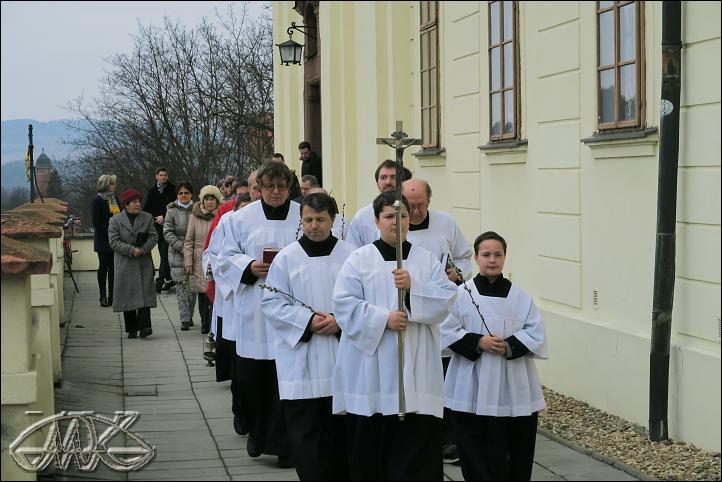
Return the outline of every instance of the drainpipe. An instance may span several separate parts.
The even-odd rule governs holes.
[[[656,245],[650,359],[649,414],[649,436],[652,441],[668,440],[668,401],[670,345],[675,276],[676,220],[678,163],[679,149],[679,126],[681,71],[681,1],[662,1],[662,87],[660,123],[659,161]]]

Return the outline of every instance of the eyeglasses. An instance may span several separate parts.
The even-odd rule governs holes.
[[[178,192],[178,195],[184,196],[185,195],[192,195],[192,193],[187,191],[182,191]]]
[[[275,190],[279,190],[277,191],[282,192],[287,191],[288,187],[286,184],[266,184],[268,185],[263,185],[262,189],[266,191],[271,192]]]
[[[410,211],[413,210],[420,210],[424,209],[428,207],[428,204],[424,203],[426,204],[410,204],[409,207]]]

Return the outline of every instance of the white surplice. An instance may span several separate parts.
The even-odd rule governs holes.
[[[296,240],[297,232],[300,221],[299,204],[291,200],[286,220],[270,220],[266,218],[260,199],[231,214],[228,222],[219,255],[219,274],[227,280],[233,280],[233,284],[223,285],[222,294],[231,287],[234,297],[233,304],[234,308],[233,319],[236,324],[236,353],[241,357],[259,360],[267,360],[274,359],[275,334],[267,323],[261,311],[260,303],[263,293],[259,285],[265,282],[265,277],[259,278],[252,286],[241,282],[242,275],[250,263],[255,260],[262,261],[264,248],[272,248],[281,249]]]
[[[276,341],[276,366],[280,398],[290,400],[328,397],[332,395],[332,385],[338,342],[336,336],[313,334],[308,342],[301,341],[312,315],[311,311],[281,293],[265,291],[262,303],[263,312],[277,334]],[[281,251],[274,260],[267,278],[267,284],[290,294],[320,312],[332,313],[332,297],[334,285],[340,268],[355,248],[351,245],[339,239],[330,254],[326,256],[309,256],[298,242],[292,243]]]
[[[236,338],[237,327],[234,321],[233,289],[238,284],[238,279],[233,279],[229,278],[226,272],[221,272],[218,259],[230,217],[233,213],[233,210],[223,214],[212,234],[208,248],[205,252],[208,256],[208,262],[210,263],[215,283],[215,300],[213,304],[213,313],[212,332],[217,335],[217,316],[223,317],[223,329],[222,338],[235,342]]]
[[[372,243],[380,237],[376,224],[376,220],[373,209],[373,204],[370,204],[357,211],[350,224],[346,240],[354,246],[359,247]]]
[[[464,279],[469,279],[472,272],[472,262],[473,250],[461,231],[458,225],[452,217],[442,211],[428,210],[429,224],[427,229],[409,230],[407,240],[411,243],[425,248],[437,257],[440,263],[445,267],[448,254],[451,254],[452,259],[456,265],[462,272]]]
[[[452,356],[445,380],[445,406],[453,410],[479,415],[505,417],[527,416],[545,407],[545,403],[540,382],[533,358],[547,359],[547,353],[545,331],[540,312],[529,295],[513,284],[506,298],[479,295],[473,280],[469,280],[466,284],[479,306],[489,330],[495,335],[505,339],[513,335],[530,351],[522,357],[510,360],[503,356],[483,352],[480,357],[472,361],[456,353]],[[463,286],[458,286],[458,296],[451,312],[441,325],[442,347],[446,347],[461,339],[468,333],[487,335],[486,329],[482,329],[482,321],[467,292]]]
[[[333,413],[347,412],[368,417],[376,413],[391,415],[398,413],[398,357],[397,332],[386,328],[389,313],[397,309],[397,290],[394,286],[392,270],[396,269],[396,261],[385,261],[375,245],[371,244],[362,247],[353,252],[343,266],[336,282],[333,298],[333,311],[343,331],[341,338],[334,377]],[[407,412],[430,415],[441,418],[443,413],[443,375],[439,346],[439,324],[446,317],[456,296],[456,286],[450,282],[437,259],[427,250],[412,245],[404,267],[411,275],[409,322],[404,333],[404,384]]]

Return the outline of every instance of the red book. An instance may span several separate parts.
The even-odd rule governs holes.
[[[264,248],[262,261],[266,264],[271,264],[276,255],[278,254],[279,250],[278,248]]]

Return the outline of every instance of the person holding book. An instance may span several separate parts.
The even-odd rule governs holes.
[[[239,356],[240,389],[249,435],[247,450],[251,458],[262,454],[279,455],[279,466],[290,466],[290,446],[286,432],[285,421],[280,410],[275,359],[275,332],[269,326],[261,309],[262,289],[258,286],[264,282],[269,270],[274,253],[297,240],[297,230],[300,223],[299,205],[288,198],[291,174],[286,164],[268,161],[258,170],[257,177],[261,191],[261,199],[233,213],[230,217],[218,258],[219,277],[238,281],[232,287],[237,328],[236,335],[236,352]]]

